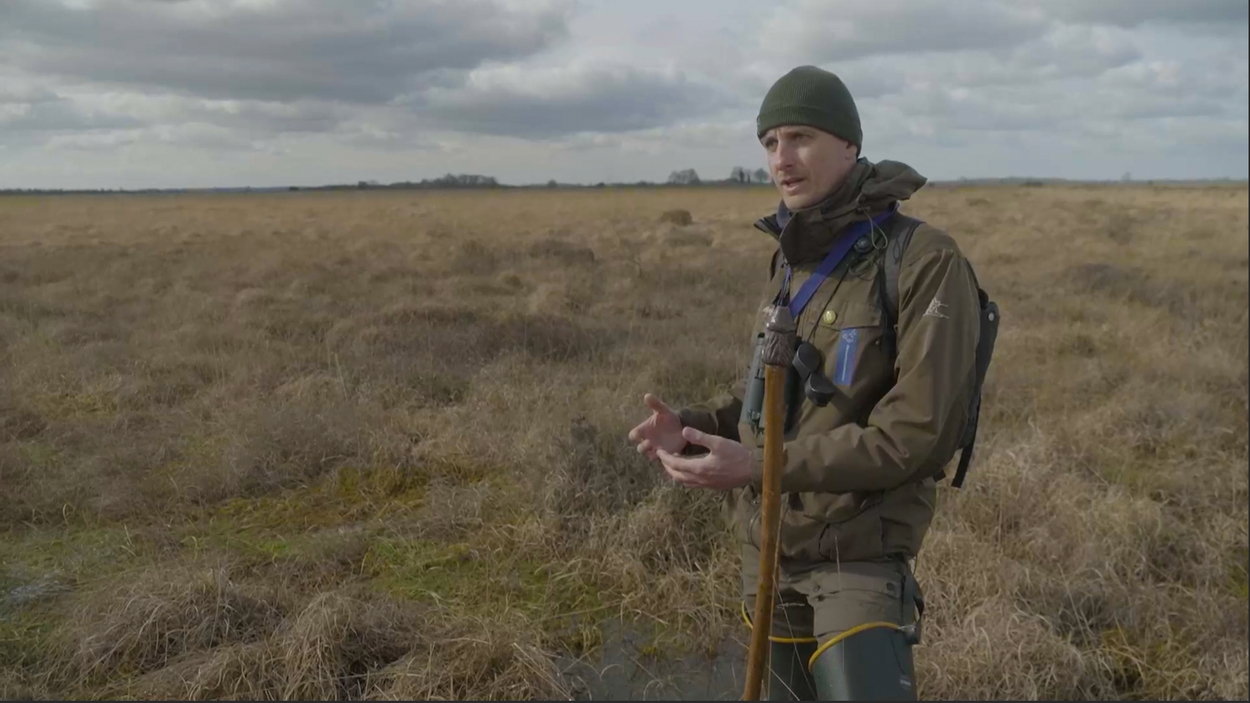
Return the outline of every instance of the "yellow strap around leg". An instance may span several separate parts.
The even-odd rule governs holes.
[[[811,671],[815,661],[827,650],[838,643],[856,634],[870,629],[881,628],[887,628],[895,630],[902,629],[899,625],[888,622],[881,621],[861,624],[844,631],[835,636],[820,646],[809,659],[808,665],[809,671]]]

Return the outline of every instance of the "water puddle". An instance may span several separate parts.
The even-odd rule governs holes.
[[[678,701],[741,700],[745,670],[746,641],[727,640],[719,644],[714,655],[691,653],[679,658],[649,655],[643,651],[650,640],[644,635],[613,622],[603,624],[603,644],[592,654],[580,659],[567,658],[559,662],[564,684],[575,700],[669,700]],[[691,648],[702,652],[704,647]]]
[[[35,604],[44,599],[49,598],[68,592],[69,588],[57,574],[51,574],[34,581],[29,581],[13,583],[6,583],[9,579],[0,580],[0,600],[0,610],[9,609],[15,610]]]

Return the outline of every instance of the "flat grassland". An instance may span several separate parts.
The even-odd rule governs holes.
[[[776,203],[767,188],[633,190],[295,193],[238,195],[3,197],[0,210],[0,697],[411,698],[553,697],[574,693],[559,664],[607,646],[602,622],[623,622],[644,641],[631,656],[644,665],[746,637],[736,611],[737,558],[719,516],[717,496],[677,489],[627,443],[626,431],[644,416],[642,394],[653,390],[675,406],[707,398],[742,374],[753,307],[772,248],[751,223]],[[904,209],[953,233],[1004,312],[974,469],[963,490],[941,488],[939,515],[917,565],[929,608],[917,664],[924,698],[1247,698],[1247,505],[1247,186],[1134,186],[925,188]],[[683,228],[658,221],[668,208],[688,208],[695,222]]]

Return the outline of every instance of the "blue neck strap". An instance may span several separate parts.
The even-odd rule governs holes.
[[[792,319],[797,320],[820,286],[845,258],[857,240],[894,215],[898,208],[898,203],[894,202],[887,211],[869,220],[856,223],[846,229],[844,233],[810,277],[806,280],[789,304]],[[791,267],[786,263],[786,275],[782,290],[788,292],[791,278]]]

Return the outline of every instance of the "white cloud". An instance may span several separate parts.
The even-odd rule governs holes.
[[[1033,0],[1034,6],[1055,19],[1067,22],[1099,24],[1133,28],[1149,24],[1171,26],[1198,32],[1235,32],[1247,23],[1250,6],[1243,0]]]
[[[780,6],[764,27],[761,36],[761,49],[782,58],[813,63],[849,60],[877,55],[910,56],[927,53],[1009,48],[1042,35],[1047,30],[1047,22],[1040,11],[1013,3],[984,0],[877,0],[859,3],[834,3],[817,0],[800,0],[794,4]]]
[[[0,11],[0,186],[290,184],[416,179],[452,172],[481,172],[512,182],[663,179],[674,168],[697,167],[702,174],[725,175],[732,165],[763,165],[752,122],[767,87],[794,65],[816,64],[839,73],[855,95],[864,125],[866,157],[907,160],[931,178],[1000,174],[1116,177],[1122,172],[1246,177],[1247,3],[1241,1],[1079,0],[799,0],[767,5],[744,0],[546,0],[367,0],[182,0],[177,2],[6,0]]]
[[[12,65],[30,72],[76,80],[224,99],[288,100],[317,99],[351,102],[385,102],[402,93],[455,80],[456,75],[488,61],[510,61],[530,56],[566,36],[566,6],[548,3],[517,6],[481,0],[424,0],[420,2],[339,2],[335,0],[268,0],[264,2],[137,2],[133,0],[104,0],[77,7],[52,0],[8,0],[0,5],[0,47]]]
[[[660,125],[725,104],[726,96],[714,86],[694,82],[677,70],[655,71],[580,62],[564,67],[529,69],[516,66],[498,66],[473,71],[463,87],[430,89],[418,104],[440,126],[493,134],[546,138],[586,131],[614,132],[642,129]]]

